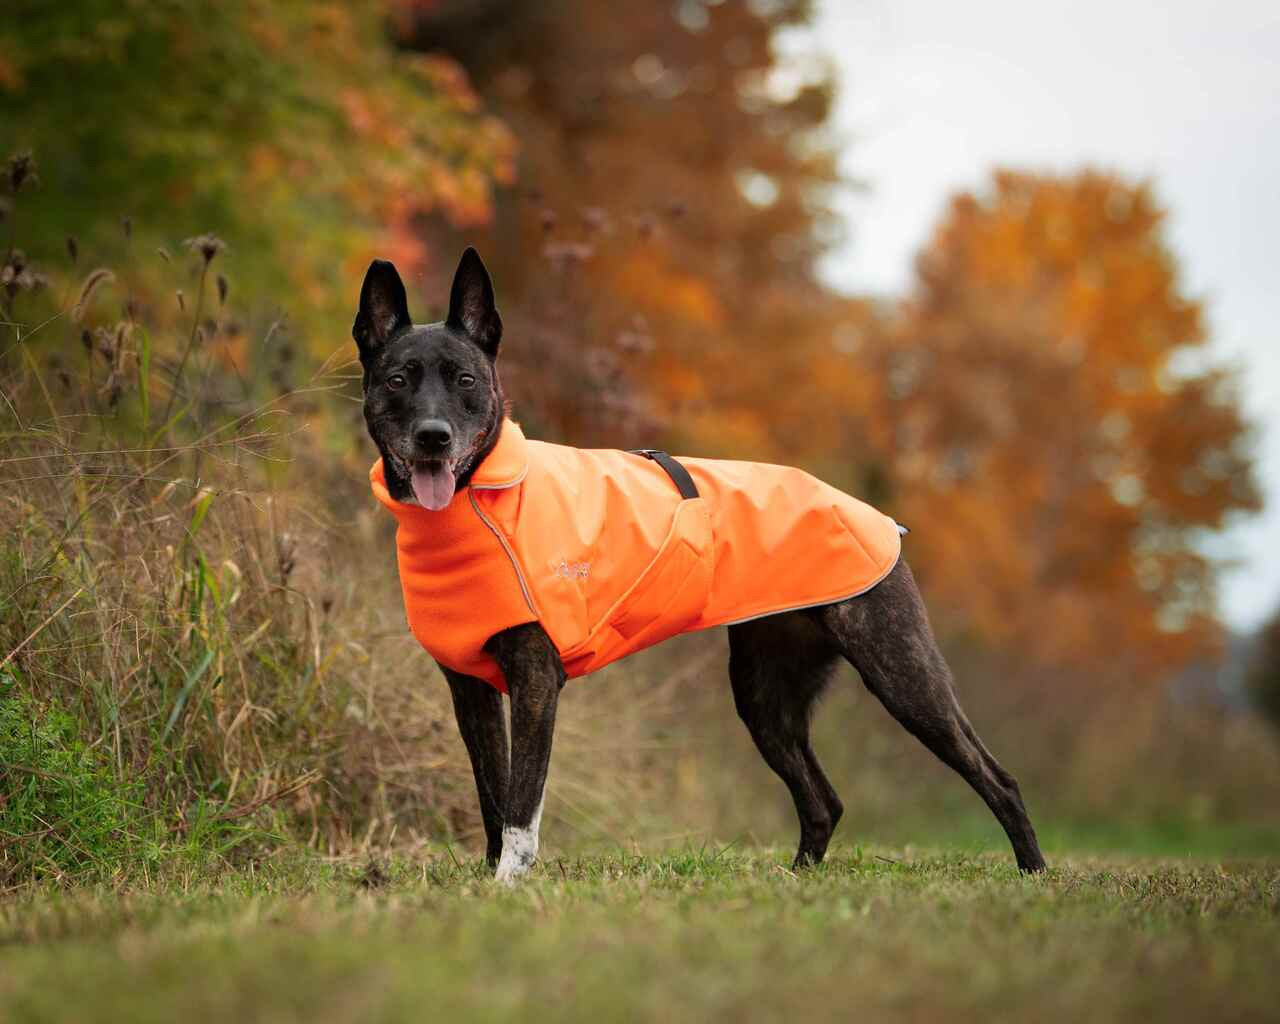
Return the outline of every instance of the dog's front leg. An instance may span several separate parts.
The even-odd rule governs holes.
[[[546,632],[537,624],[527,624],[496,634],[485,647],[503,669],[511,700],[511,767],[502,840],[502,851],[495,878],[507,884],[526,873],[537,858],[539,829],[559,694],[566,677],[560,656]]]
[[[487,842],[486,859],[490,868],[496,868],[502,849],[502,836],[507,785],[510,775],[506,717],[501,692],[482,680],[441,667],[450,687],[459,730],[471,760]]]

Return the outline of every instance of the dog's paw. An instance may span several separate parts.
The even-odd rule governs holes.
[[[510,885],[528,872],[536,860],[538,844],[537,835],[532,829],[508,828],[503,830],[503,840],[502,853],[495,874],[495,880],[501,883]]]
[[[499,864],[494,876],[496,882],[509,886],[514,886],[519,879],[528,873],[529,867],[503,861]]]
[[[495,873],[495,881],[507,885],[514,885],[516,881],[528,873],[534,862],[534,856],[524,857],[510,854],[508,849],[504,848],[504,852]]]

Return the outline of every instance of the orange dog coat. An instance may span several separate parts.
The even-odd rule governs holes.
[[[399,573],[411,631],[439,663],[507,690],[501,669],[482,648],[492,635],[522,623],[539,622],[557,647],[569,677],[578,677],[677,634],[844,599],[869,590],[888,574],[900,555],[900,531],[892,519],[798,469],[746,462],[681,458],[700,495],[683,499],[665,470],[645,457],[617,450],[587,450],[527,440],[516,423],[507,420],[495,447],[445,509],[433,511],[391,499],[380,459],[369,472],[374,496],[396,516]]]

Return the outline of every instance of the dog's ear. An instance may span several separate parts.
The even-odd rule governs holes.
[[[447,325],[462,331],[492,359],[496,357],[502,333],[502,323],[495,305],[493,288],[488,272],[475,249],[469,246],[462,256],[452,284]]]
[[[411,325],[404,285],[394,265],[386,260],[373,260],[368,269],[361,290],[358,310],[352,329],[362,360],[376,350],[401,329]]]

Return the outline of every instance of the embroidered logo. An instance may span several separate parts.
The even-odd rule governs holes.
[[[555,576],[566,579],[586,580],[590,574],[590,562],[570,562],[562,558],[560,562],[552,563],[552,571]]]

